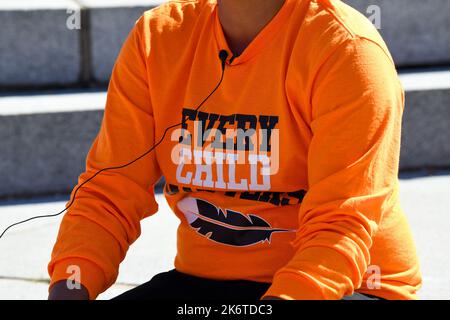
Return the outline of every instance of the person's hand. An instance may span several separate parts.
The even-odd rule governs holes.
[[[62,280],[55,283],[52,287],[48,296],[48,300],[89,300],[89,295],[88,291],[84,286],[80,284],[80,289],[73,288],[75,289],[68,289],[66,280]]]

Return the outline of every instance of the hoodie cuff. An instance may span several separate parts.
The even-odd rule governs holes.
[[[276,297],[280,298],[284,300],[325,300],[319,288],[309,280],[307,278],[292,272],[281,272],[274,276],[273,284],[271,286],[262,298],[271,297]]]
[[[55,264],[51,273],[51,280],[49,288],[49,292],[56,282],[63,280],[72,279],[77,282],[78,278],[80,283],[87,289],[90,300],[94,300],[100,293],[104,291],[105,285],[105,276],[102,270],[95,264],[86,259],[76,258],[70,258],[59,261]],[[80,272],[79,278],[74,277],[73,270],[71,270],[70,266],[75,266],[79,268]]]

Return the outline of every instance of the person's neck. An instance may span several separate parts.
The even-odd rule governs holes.
[[[283,5],[286,0],[217,0],[218,4],[218,12],[220,21],[229,46],[234,55],[240,55],[244,50],[265,26],[277,13]]]

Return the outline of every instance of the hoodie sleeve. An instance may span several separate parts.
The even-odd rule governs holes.
[[[299,212],[299,229],[294,244],[296,253],[290,262],[276,273],[271,287],[264,296],[275,296],[287,299],[340,299],[345,295],[349,295],[361,285],[363,277],[370,262],[370,250],[373,238],[384,213],[393,209],[397,202],[398,170],[401,126],[404,98],[404,94],[389,53],[371,40],[355,36],[338,47],[325,61],[316,75],[311,95],[312,115],[311,130],[313,134],[308,155],[308,178],[309,188]]]
[[[128,248],[140,235],[140,220],[156,212],[158,207],[154,197],[154,185],[162,175],[153,152],[127,167],[104,171],[80,188],[75,196],[75,187],[70,195],[76,199],[63,218],[48,268],[51,279],[51,285],[60,280],[68,279],[72,274],[67,272],[75,266],[81,271],[78,280],[87,288],[91,300],[112,285],[117,277],[119,265],[124,258]],[[101,128],[87,156],[85,172],[80,175],[76,187],[91,177],[100,169],[124,165],[139,157],[154,145],[154,121],[147,79],[147,61],[149,46],[143,41],[145,32],[142,19],[137,23],[125,42],[114,67],[108,90],[107,101]]]

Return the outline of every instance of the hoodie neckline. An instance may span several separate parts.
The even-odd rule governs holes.
[[[265,26],[250,43],[240,55],[233,58],[231,54],[230,55],[227,60],[227,64],[232,66],[244,63],[259,53],[274,37],[280,30],[283,25],[287,22],[288,18],[292,11],[297,0],[285,0],[284,4],[276,14]],[[228,53],[232,53],[227,42],[222,26],[219,19],[217,2],[216,1],[213,13],[214,25],[214,32],[219,51],[220,50],[226,50]]]

